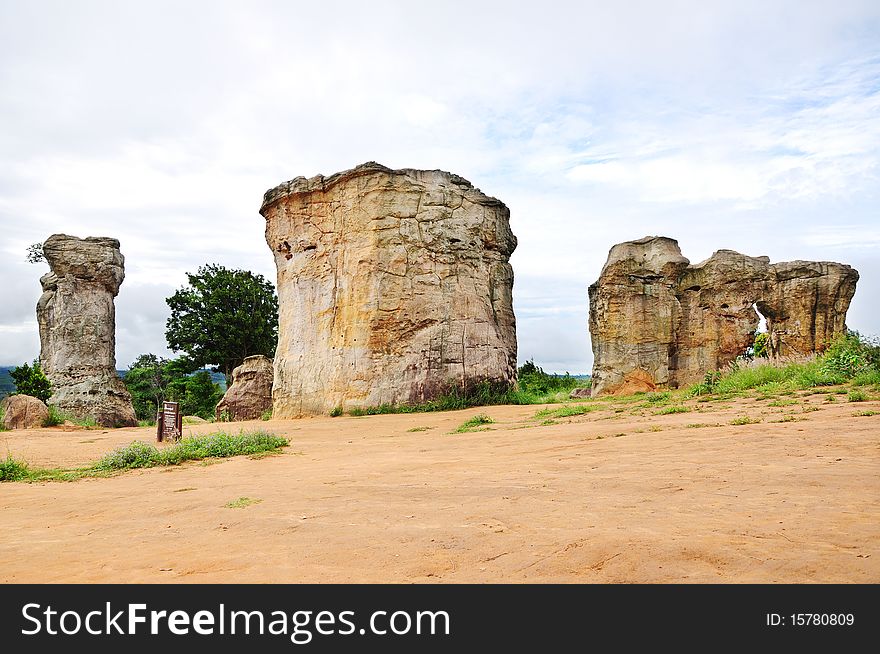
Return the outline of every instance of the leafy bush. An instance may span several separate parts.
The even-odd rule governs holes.
[[[532,395],[547,395],[552,393],[569,392],[583,382],[572,376],[567,372],[563,375],[554,375],[546,373],[541,367],[536,365],[533,360],[527,360],[518,370],[518,383],[520,391]]]
[[[48,427],[60,425],[64,423],[67,417],[54,406],[50,405],[48,407],[48,416],[43,423],[43,427]]]
[[[16,385],[16,393],[35,397],[46,403],[52,395],[51,385],[42,370],[40,366],[39,360],[35,359],[31,367],[26,363],[18,367],[12,369],[9,373]]]
[[[851,390],[848,395],[848,402],[863,402],[867,400],[866,394],[861,390]]]
[[[867,341],[863,341],[857,332],[852,332],[837,339],[831,344],[822,357],[822,369],[833,375],[837,375],[846,379],[850,379],[873,368],[876,369],[880,368],[880,349]]]
[[[0,460],[0,482],[5,481],[15,481],[26,478],[29,473],[27,464],[16,460],[7,455],[6,460]]]

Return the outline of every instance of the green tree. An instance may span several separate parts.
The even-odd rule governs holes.
[[[200,366],[213,365],[230,379],[231,373],[247,356],[261,354],[272,357],[277,343],[278,315],[278,302],[273,285],[261,275],[242,270],[231,270],[219,265],[209,264],[199,268],[197,274],[187,273],[189,283],[165,300],[172,311],[166,325],[166,337],[171,350],[184,352]]]
[[[42,370],[38,359],[34,359],[32,367],[25,363],[21,366],[12,369],[9,373],[16,385],[16,393],[35,397],[44,402],[48,401],[52,394],[51,385]]]
[[[138,420],[153,420],[164,401],[179,402],[182,414],[209,418],[213,416],[215,407],[224,392],[213,381],[209,372],[202,370],[197,371],[197,365],[188,357],[180,357],[170,360],[158,357],[152,354],[145,354],[138,357],[125,374],[124,381],[132,397],[132,401]]]
[[[169,383],[164,370],[164,366],[167,361],[152,354],[142,354],[130,366],[123,379],[125,385],[132,397],[132,402],[137,418],[141,420],[154,420],[159,407],[166,397],[166,388]]]
[[[181,410],[184,415],[195,415],[206,419],[214,416],[216,406],[224,394],[222,389],[214,383],[209,372],[202,370],[187,377],[186,383],[183,394],[178,400],[181,404]]]

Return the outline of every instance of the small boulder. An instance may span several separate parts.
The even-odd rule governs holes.
[[[8,430],[40,428],[49,417],[47,406],[40,399],[27,395],[18,394],[9,396],[2,401],[3,415],[3,426]]]
[[[587,398],[591,397],[591,388],[575,388],[570,392],[569,397],[571,399],[578,399]]]
[[[272,391],[274,372],[272,360],[262,355],[246,357],[242,364],[233,370],[232,383],[216,407],[216,416],[217,420],[227,419],[232,421],[260,419],[264,413],[272,409]]]

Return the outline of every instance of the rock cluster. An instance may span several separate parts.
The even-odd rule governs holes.
[[[266,220],[266,240],[276,259],[279,302],[279,340],[275,359],[274,416],[286,417],[385,404],[421,403],[454,389],[468,389],[481,382],[507,388],[516,376],[516,340],[512,298],[513,272],[508,260],[517,243],[509,225],[509,211],[501,201],[485,195],[460,176],[437,170],[393,170],[372,162],[328,177],[298,178],[267,191],[260,211]]]
[[[0,404],[3,415],[3,426],[6,430],[41,428],[48,418],[48,407],[39,399],[31,396],[20,394],[5,397]]]
[[[754,307],[766,318],[773,357],[799,356],[819,352],[834,338],[846,330],[845,319],[859,276],[856,270],[840,263],[799,261],[771,264],[768,257],[751,257],[729,250],[719,250],[704,262],[692,265],[681,253],[677,241],[664,237],[649,237],[613,246],[598,281],[590,286],[590,330],[594,357],[593,394],[644,391],[677,387],[700,379],[707,371],[721,369],[747,350],[761,319]]]
[[[114,299],[124,278],[124,259],[119,249],[119,241],[111,238],[78,238],[62,234],[54,234],[43,245],[43,253],[52,271],[41,277],[43,292],[36,308],[41,342],[40,360],[42,369],[53,386],[49,404],[78,419],[92,418],[102,426],[131,426],[137,423],[130,396],[115,369],[115,314]]]
[[[216,407],[216,420],[251,420],[261,418],[263,414],[272,409],[273,361],[262,355],[256,355],[245,358],[242,364],[234,369],[232,375],[232,383]]]

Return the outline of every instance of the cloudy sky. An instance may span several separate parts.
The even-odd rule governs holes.
[[[186,282],[184,273],[210,261],[275,277],[258,210],[264,190],[296,176],[334,173],[372,159],[391,167],[438,168],[455,172],[509,205],[519,246],[513,258],[520,361],[531,358],[551,371],[589,372],[592,362],[587,329],[587,286],[597,278],[611,244],[652,234],[674,236],[694,263],[725,247],[781,261],[799,258],[848,262],[863,274],[847,322],[864,333],[880,334],[880,3],[869,1],[521,2],[304,2],[0,1],[0,365],[18,364],[39,354],[35,307],[45,266],[25,263],[25,247],[56,232],[120,238],[128,275],[117,300],[117,362],[124,368],[141,352],[165,353],[166,297]]]

